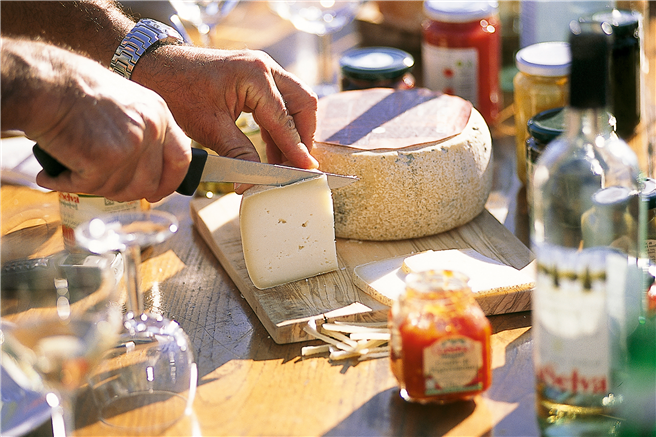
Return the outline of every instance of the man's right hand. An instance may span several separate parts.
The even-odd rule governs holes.
[[[175,122],[164,100],[155,93],[108,70],[92,60],[46,44],[2,38],[2,130],[20,130],[70,170],[53,178],[42,172],[37,175],[37,184],[52,190],[100,195],[118,201],[136,200],[142,198],[155,202],[176,190],[185,176],[191,157],[190,141]]]

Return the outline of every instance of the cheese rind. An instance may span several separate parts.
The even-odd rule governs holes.
[[[493,168],[492,161],[492,143],[489,129],[480,113],[473,108],[465,127],[460,134],[442,141],[432,143],[412,144],[413,139],[408,137],[409,145],[396,149],[363,150],[345,145],[334,144],[318,138],[311,152],[325,172],[358,176],[360,181],[333,191],[336,236],[342,238],[368,240],[395,240],[416,238],[443,232],[467,223],[482,212],[492,187]]]
[[[240,229],[245,263],[250,278],[256,288],[264,289],[311,277],[338,269],[337,262],[331,192],[325,174],[281,187],[269,186],[255,186],[246,191],[242,198],[240,208]]]

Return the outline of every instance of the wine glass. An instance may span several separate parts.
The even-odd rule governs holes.
[[[357,13],[364,0],[322,0],[318,1],[290,0],[269,0],[269,7],[282,18],[291,22],[298,30],[319,36],[319,71],[318,84],[314,88],[317,95],[321,97],[338,91],[336,76],[332,55],[332,35],[350,23]]]
[[[124,257],[126,268],[127,312],[124,318],[124,329],[114,347],[108,351],[88,379],[93,397],[99,409],[101,421],[108,425],[126,430],[151,433],[163,430],[191,411],[197,382],[197,369],[190,341],[177,322],[166,319],[162,315],[145,312],[139,282],[138,268],[140,264],[142,248],[163,242],[177,231],[178,223],[174,216],[162,211],[151,210],[144,212],[118,213],[94,219],[76,228],[76,242],[93,252],[102,253],[118,250]],[[128,411],[137,420],[128,423],[125,415]]]
[[[198,32],[202,43],[206,47],[210,46],[211,41],[209,35],[212,29],[227,15],[232,11],[240,0],[198,0],[194,1],[184,0],[168,0],[176,11],[179,18],[192,24]]]
[[[2,236],[3,258],[0,302],[2,310],[2,368],[23,390],[34,393],[43,392],[51,410],[53,436],[69,436],[75,427],[74,406],[78,388],[83,384],[90,369],[101,360],[103,353],[115,343],[121,326],[121,309],[118,282],[122,272],[122,259],[120,255],[61,251],[54,254],[34,252],[31,258],[13,258],[11,254],[20,252],[25,245],[40,249],[37,245],[31,245],[36,226],[30,226]],[[21,246],[15,250],[9,249],[13,245]]]

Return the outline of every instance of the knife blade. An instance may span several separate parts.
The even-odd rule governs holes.
[[[176,191],[181,194],[192,196],[201,182],[226,182],[282,186],[322,174],[321,172],[279,165],[269,164],[211,155],[207,151],[197,148],[192,148],[192,159],[185,178]],[[37,160],[50,176],[55,177],[68,169],[36,144],[33,148],[33,152]],[[332,189],[346,186],[358,180],[356,176],[348,176],[325,173],[327,177],[328,185]]]

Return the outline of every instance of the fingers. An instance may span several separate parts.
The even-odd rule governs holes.
[[[53,190],[99,195],[119,202],[144,198],[151,202],[156,202],[176,190],[184,178],[191,159],[190,141],[175,122],[163,101],[152,92],[142,93],[138,85],[128,85],[137,102],[125,105],[125,101],[95,101],[90,107],[84,106],[84,101],[76,101],[74,107],[81,109],[61,119],[57,130],[51,129],[48,133],[36,138],[43,149],[69,169],[55,178],[49,176],[44,172],[37,174],[37,184]]]
[[[289,74],[273,71],[274,82],[270,92],[254,110],[254,116],[263,131],[263,138],[267,146],[267,155],[270,162],[279,163],[286,161],[297,167],[312,169],[318,167],[318,163],[309,153],[313,144],[313,137],[316,127],[316,120],[317,100],[315,95],[301,83]]]

